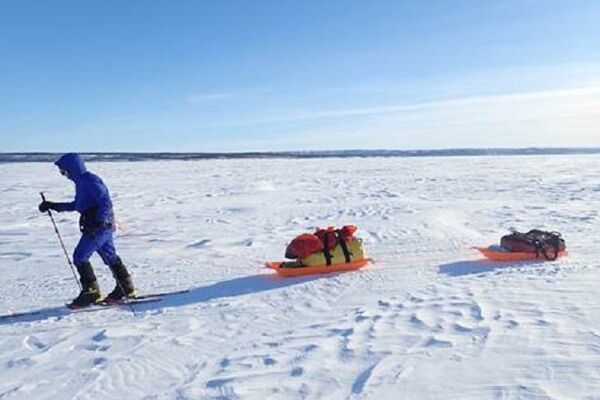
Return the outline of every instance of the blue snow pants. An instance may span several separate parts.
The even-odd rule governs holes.
[[[78,266],[89,261],[94,252],[98,253],[106,265],[110,266],[114,264],[118,258],[113,241],[113,229],[103,229],[92,235],[86,234],[82,235],[74,251],[73,257],[73,261],[76,266]]]

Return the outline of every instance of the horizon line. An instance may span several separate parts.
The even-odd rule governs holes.
[[[114,151],[110,152],[98,151],[91,151],[76,152],[86,158],[86,161],[133,161],[174,160],[187,161],[213,159],[289,158],[293,159],[312,158],[339,158],[362,157],[397,157],[401,158],[418,157],[471,156],[504,156],[549,155],[600,154],[600,146],[578,147],[544,147],[533,146],[529,147],[500,147],[424,149],[358,149],[324,150],[265,151],[233,152],[141,152]],[[27,162],[50,162],[66,152],[0,152],[0,163]]]

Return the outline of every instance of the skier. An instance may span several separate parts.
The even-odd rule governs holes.
[[[113,242],[113,233],[115,229],[115,223],[111,200],[108,189],[100,178],[86,169],[83,159],[76,153],[67,153],[60,157],[55,163],[61,174],[75,183],[75,200],[68,203],[57,203],[44,200],[39,206],[39,212],[46,212],[50,209],[58,212],[73,211],[78,211],[80,215],[79,225],[82,235],[73,253],[73,261],[78,271],[82,288],[81,293],[71,302],[70,307],[84,307],[102,301],[113,303],[121,301],[124,297],[135,298],[134,288],[130,274],[120,258],[117,254]],[[89,260],[94,252],[98,253],[105,264],[109,266],[117,283],[114,289],[102,300],[99,286],[91,264]]]

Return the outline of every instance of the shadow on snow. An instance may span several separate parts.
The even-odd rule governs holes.
[[[520,266],[524,266],[543,263],[543,260],[537,260],[502,262],[483,259],[481,260],[476,260],[460,261],[439,265],[439,273],[448,276],[455,277],[481,274],[505,270],[511,267]]]
[[[319,278],[321,276],[315,276],[292,278],[283,278],[269,274],[259,274],[255,275],[240,277],[215,283],[211,285],[191,289],[189,292],[163,296],[160,301],[143,303],[134,305],[136,312],[140,312],[168,308],[178,307],[205,302],[221,298],[229,298],[267,291],[308,282]],[[96,307],[78,310],[74,312],[63,306],[58,306],[11,314],[0,315],[0,325],[8,325],[18,323],[40,321],[52,318],[60,318],[77,313],[107,310],[115,307],[100,308]],[[124,303],[123,308],[128,306]]]

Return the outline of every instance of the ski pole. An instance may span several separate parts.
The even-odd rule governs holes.
[[[55,232],[58,238],[73,275],[80,289],[83,290],[82,284],[77,277],[74,267],[65,247],[65,246],[50,209],[48,209],[47,212],[48,216],[49,216],[54,227]],[[45,202],[46,200],[43,192],[40,192],[43,201]]]

